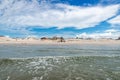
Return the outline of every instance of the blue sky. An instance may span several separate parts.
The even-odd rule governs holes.
[[[45,36],[49,37],[54,36],[75,37],[77,36],[75,35],[79,35],[84,33],[88,35],[92,35],[101,34],[105,35],[105,33],[111,33],[110,36],[115,36],[113,35],[120,36],[120,0],[0,0],[0,35],[6,35],[12,37],[19,37],[36,36],[41,37]]]

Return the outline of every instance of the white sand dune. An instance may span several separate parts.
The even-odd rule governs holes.
[[[43,40],[31,38],[27,39],[14,39],[7,37],[0,37],[0,44],[120,44],[120,40],[110,40],[104,39],[92,40],[88,40],[74,39],[66,39],[65,42],[60,42],[53,40]]]

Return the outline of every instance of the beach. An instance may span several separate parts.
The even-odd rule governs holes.
[[[120,80],[120,0],[0,0],[0,80]]]
[[[46,40],[48,41],[36,40],[20,40],[18,41],[13,40],[9,41],[0,41],[0,44],[39,44],[37,45],[44,44],[58,44],[62,45],[66,44],[70,45],[68,44],[95,44],[106,45],[119,44],[120,44],[120,40],[71,40],[73,41],[69,40],[66,40],[66,42],[60,42],[52,41]]]
[[[65,42],[59,42],[55,40],[51,40],[31,39],[19,39],[5,38],[1,38],[0,41],[0,80],[97,80],[118,80],[120,77],[120,40],[100,39],[95,40],[93,39],[89,40],[77,39],[65,39]]]
[[[4,41],[6,40],[0,42],[0,53],[1,53],[0,57],[5,58],[11,57],[12,58],[23,58],[32,57],[51,56],[120,56],[119,54],[120,48],[119,49],[120,45],[120,40],[108,40],[104,39],[94,40],[89,40],[73,39],[66,39],[65,42],[58,42],[54,40],[43,40],[37,39],[39,40],[33,39],[20,39],[14,40],[16,39],[10,39],[12,40],[8,40]]]
[[[107,44],[105,45],[111,44],[109,45],[114,44],[120,44],[120,40],[106,39],[92,39],[88,40],[84,39],[73,39],[75,38],[71,39],[65,39],[65,42],[59,42],[56,40],[44,40],[31,38],[29,39],[23,39],[21,38],[17,39],[2,37],[4,38],[0,38],[0,44]]]
[[[118,80],[120,77],[120,50],[120,41],[118,40],[88,40],[72,39],[68,39],[67,38],[65,42],[59,42],[51,40],[44,40],[28,39],[24,40],[20,39],[12,39],[2,40],[1,38],[0,45],[0,80],[97,80]]]

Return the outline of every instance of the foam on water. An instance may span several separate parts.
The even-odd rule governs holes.
[[[0,80],[119,80],[120,78],[120,45],[15,45],[11,44],[9,45],[0,45]]]
[[[83,56],[79,57],[42,57],[36,58],[12,59],[0,59],[0,80],[97,80],[116,80],[120,79],[120,67],[119,69],[120,63],[120,57],[109,57],[91,56],[81,57]]]

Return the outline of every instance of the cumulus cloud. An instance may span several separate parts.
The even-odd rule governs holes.
[[[120,15],[118,15],[118,16],[108,21],[110,23],[114,25],[120,25]]]
[[[114,39],[118,39],[118,38],[120,35],[119,36],[120,32],[119,30],[112,29],[108,29],[110,30],[107,30],[101,33],[90,33],[92,34],[83,33],[76,35],[76,37],[85,39],[89,38],[96,39],[102,39],[100,38],[111,39],[109,38]]]
[[[109,30],[105,30],[104,32],[109,33],[115,33],[119,32],[119,30],[111,29],[107,29]]]
[[[64,4],[54,4],[43,2],[39,3],[35,0],[31,1],[32,2],[25,0],[5,0],[1,2],[0,7],[0,24],[4,24],[10,26],[41,26],[45,28],[46,27],[56,27],[60,28],[71,27],[75,27],[79,29],[87,28],[89,27],[93,27],[106,20],[116,15],[117,12],[120,6],[120,5],[117,5],[101,6],[85,7],[75,6]]]

